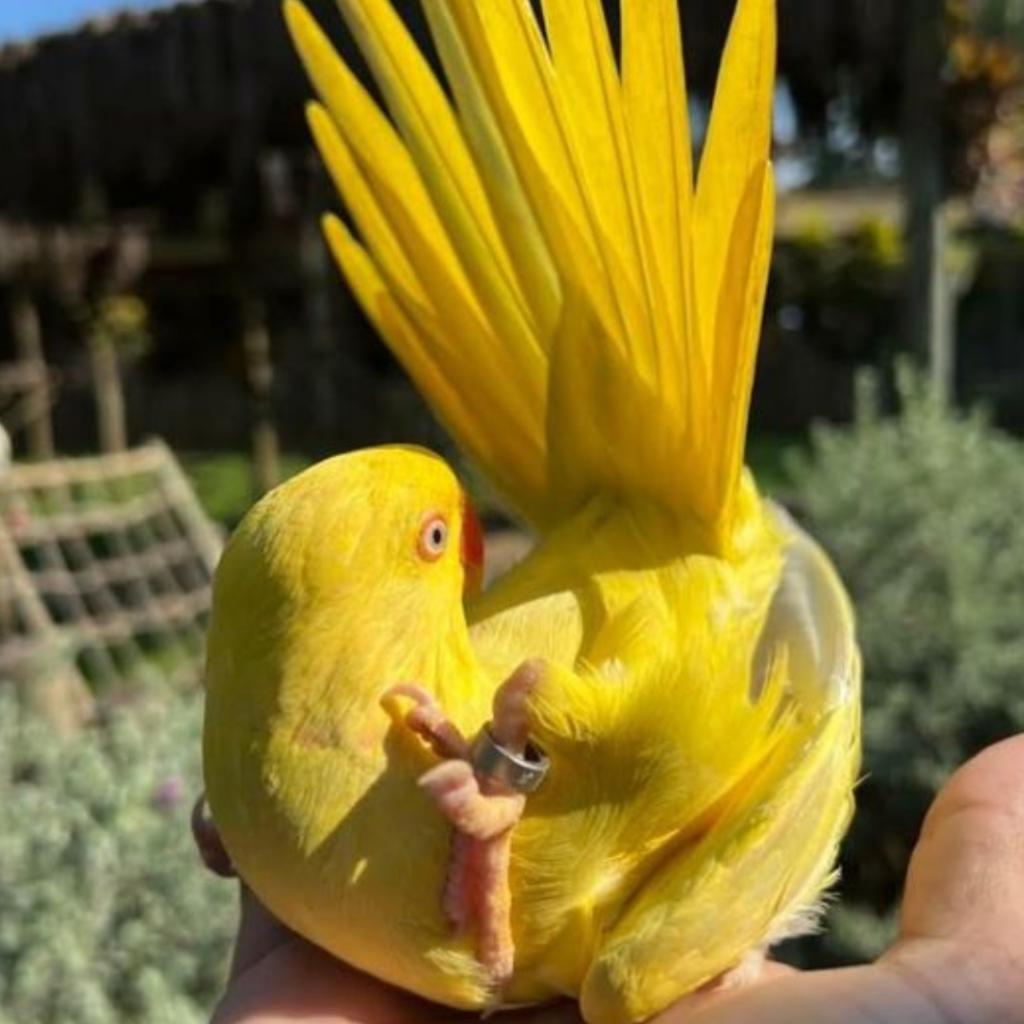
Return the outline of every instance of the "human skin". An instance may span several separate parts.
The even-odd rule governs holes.
[[[655,1018],[658,1024],[1015,1024],[1024,1024],[1024,735],[988,748],[956,773],[939,794],[926,819],[907,874],[900,938],[876,963],[858,967],[803,973],[771,964],[758,983],[742,988],[690,996]],[[243,891],[242,920],[228,989],[210,1024],[470,1024],[480,1017],[432,1005],[353,970],[283,928],[248,892]],[[576,1024],[580,1019],[573,1003],[567,1003],[501,1014],[501,1024]]]

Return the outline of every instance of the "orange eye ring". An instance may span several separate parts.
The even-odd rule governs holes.
[[[420,558],[428,562],[435,562],[441,558],[447,549],[449,534],[448,524],[445,518],[438,514],[429,514],[425,520],[421,528],[417,543],[417,552]]]

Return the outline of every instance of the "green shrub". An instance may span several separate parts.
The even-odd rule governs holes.
[[[204,871],[193,849],[188,819],[199,784],[201,700],[196,694],[107,713],[105,720],[74,739],[58,741],[47,723],[18,706],[11,687],[0,685],[0,1024],[186,1024],[205,1020],[224,979],[226,953],[235,922],[234,889]]]
[[[864,658],[865,762],[856,818],[844,852],[844,880],[825,950],[830,960],[853,960],[872,955],[890,938],[907,861],[923,816],[937,788],[957,766],[987,744],[1024,729],[1024,446],[990,427],[982,415],[949,413],[906,373],[899,386],[901,413],[893,418],[877,415],[867,387],[858,420],[849,428],[821,427],[813,433],[810,452],[791,467],[798,514],[831,554],[854,600]]]
[[[224,452],[217,454],[203,454],[181,455],[182,462],[200,501],[209,516],[230,530],[235,527],[248,509],[259,498],[251,454],[239,452]],[[311,461],[302,455],[283,454],[279,466],[282,480],[289,478],[308,466]]]

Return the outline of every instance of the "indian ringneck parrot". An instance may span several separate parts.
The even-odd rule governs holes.
[[[298,0],[287,0],[286,20],[320,100],[308,108],[310,128],[353,223],[327,216],[326,237],[357,300],[453,437],[537,539],[529,556],[482,592],[480,527],[453,472],[441,458],[416,447],[381,447],[327,459],[260,500],[229,542],[216,576],[208,653],[204,769],[211,814],[238,874],[286,925],[357,968],[447,1006],[485,1009],[576,997],[589,1024],[640,1022],[696,988],[742,979],[768,945],[812,925],[849,820],[859,761],[859,661],[848,598],[824,554],[784,512],[761,497],[744,463],[746,425],[772,240],[774,195],[769,157],[775,40],[773,0],[738,0],[695,184],[676,0],[621,0],[621,53],[615,54],[599,0],[542,0],[542,25],[528,0],[421,0],[445,81],[440,82],[388,0],[338,0],[387,108],[378,107]]]

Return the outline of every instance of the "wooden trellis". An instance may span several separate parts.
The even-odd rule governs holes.
[[[221,546],[220,535],[205,515],[175,458],[163,444],[156,442],[130,452],[95,458],[61,460],[15,467],[0,480],[0,678],[5,667],[45,651],[65,654],[94,688],[133,686],[148,676],[189,683],[199,678],[213,571]]]

